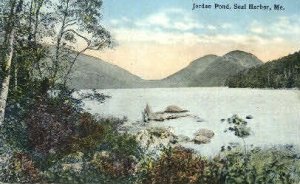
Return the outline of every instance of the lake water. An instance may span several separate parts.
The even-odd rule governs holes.
[[[202,153],[208,155],[219,152],[221,146],[226,145],[232,142],[242,142],[230,133],[223,133],[227,126],[226,122],[221,123],[221,119],[226,119],[236,114],[245,119],[246,115],[252,115],[253,119],[248,121],[252,131],[252,135],[245,139],[248,145],[252,144],[256,146],[280,145],[287,144],[300,145],[300,90],[278,90],[256,89],[240,89],[218,88],[175,88],[153,89],[149,89],[120,89],[98,90],[101,92],[112,97],[101,104],[90,101],[85,101],[85,109],[92,113],[96,113],[105,116],[128,117],[129,121],[135,122],[142,119],[142,112],[148,102],[153,111],[161,111],[170,105],[176,105],[190,111],[189,113],[201,117],[206,122],[198,122],[191,118],[184,118],[162,122],[151,123],[151,126],[170,126],[175,130],[175,134],[179,134],[188,136],[192,139],[194,134],[198,129],[203,128],[209,129],[214,131],[215,135],[210,144],[204,145],[196,145],[192,143],[185,144],[184,146],[193,148]]]

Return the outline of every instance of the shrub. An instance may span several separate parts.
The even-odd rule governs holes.
[[[245,165],[245,161],[244,156],[240,147],[229,151],[225,151],[225,155],[222,161],[224,163],[223,172],[221,177],[223,177],[223,183],[229,183],[227,184],[236,183],[279,183],[283,184],[288,183],[296,183],[300,182],[300,156],[293,147],[288,146],[284,147],[275,147],[267,149],[255,148],[251,149],[247,154],[247,165]]]
[[[52,98],[44,97],[38,97],[30,110],[29,110],[25,119],[29,145],[29,151],[32,155],[40,170],[45,172],[44,177],[45,181],[53,182],[58,181],[85,181],[85,175],[92,175],[96,174],[102,177],[98,178],[108,178],[114,181],[124,178],[130,177],[135,171],[135,166],[141,154],[137,143],[134,136],[126,134],[120,134],[117,130],[124,120],[113,118],[104,119],[95,117],[88,113],[84,112],[66,98],[56,97]],[[78,172],[73,170],[66,170],[62,168],[70,163],[65,163],[65,158],[74,153],[82,152],[84,155],[83,161],[73,164],[82,165],[83,169],[79,173],[83,176],[78,176]],[[102,160],[97,157],[97,153],[104,151],[110,152],[110,157]]]
[[[73,137],[76,133],[76,120],[80,118],[76,111],[69,105],[63,102],[59,104],[56,103],[50,99],[41,97],[37,99],[35,104],[29,111],[25,119],[27,127],[27,131],[29,143],[31,149],[44,157],[48,156],[50,154],[60,153],[70,149],[71,142]]]
[[[19,152],[15,152],[9,159],[6,168],[2,170],[1,181],[11,183],[11,182],[34,183],[39,182],[41,178],[40,179],[39,173],[40,171],[36,167],[30,155],[25,153]]]
[[[151,161],[146,164],[146,171],[143,175],[142,183],[168,183],[172,184],[191,183],[218,183],[218,171],[218,164],[212,162],[197,155],[191,150],[185,148],[179,147],[173,148],[169,148],[165,149],[161,157],[157,160]]]

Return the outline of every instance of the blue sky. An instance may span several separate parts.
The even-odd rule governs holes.
[[[144,78],[151,79],[155,79],[162,78],[188,65],[191,61],[207,54],[213,54],[222,55],[229,51],[238,49],[253,53],[261,59],[265,61],[271,60],[299,50],[300,36],[300,1],[294,0],[238,0],[234,1],[230,0],[218,0],[214,1],[208,0],[103,0],[103,20],[105,25],[115,38],[118,44],[113,50],[106,50],[100,53],[90,53],[118,65]],[[193,3],[200,4],[210,4],[214,5],[215,2],[219,4],[229,4],[233,6],[234,2],[241,5],[246,4],[268,5],[272,8],[274,4],[280,4],[286,9],[282,11],[242,10],[222,10],[208,9],[192,10]]]

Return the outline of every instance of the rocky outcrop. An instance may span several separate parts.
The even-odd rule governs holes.
[[[194,135],[195,135],[194,140],[193,138],[194,143],[199,144],[205,144],[210,143],[211,139],[212,138],[213,138],[215,134],[214,133],[213,131],[206,129],[201,129],[197,131]]]
[[[210,138],[212,138],[214,136],[214,132],[212,130],[204,129],[200,129],[193,135],[198,136],[199,135],[204,136]]]
[[[136,140],[139,142],[140,146],[146,150],[153,150],[176,143],[176,139],[177,139],[173,131],[170,127],[166,128],[160,127],[153,127],[143,130],[139,131],[136,135]]]
[[[152,113],[149,117],[150,122],[151,120],[154,121],[162,121],[176,119],[184,117],[188,117],[191,115],[187,114],[172,114],[162,113],[164,114],[158,113]]]
[[[188,111],[183,109],[179,107],[174,105],[169,106],[164,110],[166,111],[160,112],[152,112],[152,111],[149,105],[147,104],[143,112],[142,113],[143,117],[143,121],[145,122],[154,121],[163,121],[167,120],[176,119],[184,117],[190,117],[192,116],[188,114],[184,114],[184,112],[188,112]]]
[[[198,136],[195,136],[193,140],[195,144],[206,144],[210,143],[211,139],[205,136],[200,135],[196,135]]]
[[[167,107],[164,112],[167,113],[181,113],[188,112],[188,110],[183,109],[175,105],[171,105]]]

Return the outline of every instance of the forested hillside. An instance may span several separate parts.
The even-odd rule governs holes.
[[[268,62],[263,65],[251,68],[243,71],[237,74],[230,77],[226,80],[226,85],[230,87],[234,87],[265,88],[291,88],[300,87],[300,51],[295,53],[279,59],[274,61]]]

